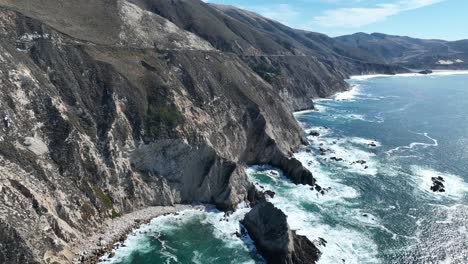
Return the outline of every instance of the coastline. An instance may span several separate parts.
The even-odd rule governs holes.
[[[113,219],[109,219],[104,222],[99,232],[91,236],[83,238],[83,239],[71,245],[75,258],[74,258],[72,263],[98,263],[100,258],[106,254],[110,253],[115,246],[116,243],[125,241],[129,234],[143,225],[148,223],[153,219],[164,215],[177,213],[189,209],[199,209],[204,210],[208,208],[203,205],[184,205],[178,204],[173,206],[157,206],[149,207],[123,215],[123,216]]]
[[[417,72],[410,73],[390,74],[380,74],[358,75],[354,75],[350,76],[348,80],[365,80],[373,78],[384,77],[398,77],[396,76],[403,77],[425,76],[436,76],[453,75],[464,74],[468,74],[468,70],[445,70],[435,69],[434,68],[433,73],[425,75]]]
[[[169,214],[173,214],[190,209],[199,209],[204,210],[208,208],[204,205],[199,205],[195,206],[189,205],[176,205],[174,206],[162,206],[150,207],[127,214],[115,219],[109,219],[102,225],[103,229],[98,233],[93,236],[83,240],[77,245],[73,245],[73,251],[78,258],[73,259],[73,263],[98,263],[101,257],[111,252],[116,247],[116,243],[122,242],[134,231],[158,217]],[[433,70],[433,73],[426,75],[418,73],[408,73],[389,75],[382,74],[368,75],[355,75],[345,80],[364,80],[381,77],[397,77],[432,76],[430,75],[438,76],[464,74],[468,75],[468,70]],[[346,100],[352,98],[359,89],[359,85],[351,85],[348,90],[336,93],[328,97],[314,99],[314,101],[329,100]],[[300,115],[319,111],[319,109],[314,108],[293,112],[293,115]],[[340,95],[345,95],[346,98],[335,98]],[[101,243],[104,238],[105,243]],[[77,259],[83,257],[83,260]],[[302,128],[305,133],[306,131],[304,128]]]

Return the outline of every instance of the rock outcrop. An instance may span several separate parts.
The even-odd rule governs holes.
[[[223,9],[195,0],[86,0],[80,1],[58,0],[0,0],[0,119],[0,196],[0,260],[10,263],[69,263],[76,254],[74,244],[99,230],[104,221],[149,206],[198,202],[214,204],[220,209],[229,210],[249,198],[254,188],[245,175],[245,164],[269,164],[280,168],[296,183],[315,185],[315,178],[291,154],[305,141],[303,132],[290,111],[314,106],[311,99],[347,89],[343,79],[351,73],[400,71],[405,69],[383,64],[355,48],[351,50],[324,35],[294,30],[267,19],[248,21],[249,16],[236,15],[233,9]]]
[[[287,216],[280,210],[276,208],[269,202],[261,202],[254,207],[245,217],[242,223],[246,228],[249,234],[255,243],[257,248],[269,263],[276,264],[296,264],[317,263],[321,253],[313,243],[305,237],[298,235],[288,227]]]
[[[242,163],[266,162],[281,160],[284,167],[290,166],[289,153],[303,142],[301,129],[271,86],[262,79],[236,56],[214,50],[206,41],[182,29],[175,29],[168,45],[140,34],[141,41],[129,42],[138,38],[119,34],[110,37],[90,35],[86,30],[87,13],[73,21],[84,21],[80,28],[56,22],[66,18],[67,9],[45,15],[50,2],[41,0],[43,6],[24,1],[0,2],[12,9],[0,8],[0,49],[2,92],[0,99],[0,113],[5,120],[0,133],[0,220],[9,224],[8,232],[20,238],[11,246],[19,249],[28,248],[22,256],[32,262],[69,262],[73,257],[73,243],[98,230],[103,221],[147,206],[197,202],[212,203],[223,209],[232,209],[239,203],[246,200],[248,191],[253,188],[247,179]],[[175,26],[156,15],[142,20],[157,24],[152,28],[158,36],[158,24]],[[114,21],[129,22],[116,12]],[[113,8],[127,9],[128,5],[114,6],[111,1],[106,4]],[[137,14],[153,15],[131,6]],[[17,257],[9,263],[26,263]],[[266,148],[272,153],[268,157],[261,154]],[[131,24],[121,26],[124,33]],[[154,41],[158,46],[147,48]],[[61,8],[70,8],[66,2]],[[114,25],[107,34],[113,33]]]

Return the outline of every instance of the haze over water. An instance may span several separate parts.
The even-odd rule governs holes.
[[[273,190],[276,194],[271,202],[288,214],[289,225],[299,233],[317,241],[320,237],[327,241],[326,246],[319,246],[323,253],[320,263],[468,263],[468,75],[437,74],[426,76],[401,76],[366,78],[356,78],[348,81],[357,88],[333,98],[317,101],[317,111],[297,113],[296,117],[307,133],[314,131],[319,132],[320,137],[308,136],[311,146],[296,154],[297,158],[312,171],[320,186],[331,189],[323,195],[305,186],[292,184],[278,172],[269,167],[256,167],[248,169],[250,178],[262,190]],[[249,209],[242,209],[232,216],[224,217],[222,212],[187,212],[181,215],[159,218],[130,237],[126,247],[117,250],[115,258],[106,261],[116,263],[253,263],[263,261],[254,251],[248,237],[238,238],[234,233],[239,230],[239,221]],[[446,193],[435,193],[430,190],[432,177],[443,176]]]

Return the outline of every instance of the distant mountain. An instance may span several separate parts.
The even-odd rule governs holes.
[[[437,40],[438,39],[430,40],[420,39],[403,36],[396,36],[377,33],[369,34],[361,33],[354,34],[334,38],[345,45],[363,50],[372,55],[387,63],[399,65],[410,68],[420,69],[424,68],[437,69],[453,69],[468,68],[468,40],[453,41]]]
[[[278,93],[291,109],[298,110],[313,107],[310,98],[325,97],[348,88],[344,79],[351,74],[373,73],[377,72],[392,73],[406,71],[399,67],[387,65],[377,58],[359,49],[349,47],[325,35],[293,29],[252,12],[247,11],[231,6],[208,4],[198,1],[182,0],[178,1],[164,0],[155,1],[149,0],[131,0],[143,9],[149,10],[169,20],[181,28],[196,34],[209,42],[216,48],[224,52],[235,53],[245,62],[260,76],[275,88]]]

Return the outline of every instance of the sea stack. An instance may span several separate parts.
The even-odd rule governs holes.
[[[268,263],[277,264],[309,264],[317,262],[321,254],[317,248],[310,240],[303,236],[298,235],[291,230],[287,222],[287,216],[279,209],[275,207],[269,202],[263,202],[258,204],[247,214],[242,222],[255,244],[260,253],[264,256]]]

